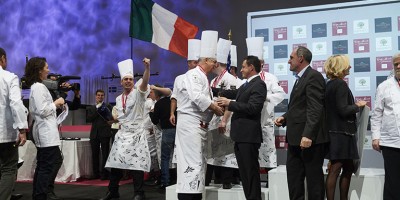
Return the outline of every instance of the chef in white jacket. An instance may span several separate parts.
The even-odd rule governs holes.
[[[180,200],[189,199],[202,199],[202,193],[205,187],[206,153],[206,140],[208,125],[214,113],[222,116],[223,110],[212,99],[212,93],[207,76],[216,66],[216,52],[218,32],[214,31],[203,31],[201,38],[201,48],[199,65],[192,70],[189,70],[185,75],[180,93],[181,99],[178,99],[179,105],[177,110],[179,118],[176,125],[177,129],[175,143],[176,147],[177,165],[177,184],[176,191]]]
[[[226,110],[223,116],[214,115],[210,123],[208,141],[209,139],[209,147],[208,151],[209,155],[206,177],[206,185],[210,183],[213,170],[217,180],[217,177],[221,179],[223,189],[228,189],[232,188],[233,176],[233,169],[238,167],[235,155],[233,149],[234,143],[230,138],[230,128],[232,112]],[[227,71],[227,66],[228,56],[231,50],[231,41],[220,38],[217,45],[217,57],[218,67],[212,71],[217,75],[211,82],[211,87],[216,88],[219,90],[223,90],[238,89],[242,82],[237,79]]]
[[[188,67],[188,71],[195,68],[198,64],[198,61],[200,57],[200,49],[201,43],[199,39],[189,39],[188,42],[188,61],[187,59]],[[179,97],[180,91],[182,87],[182,81],[185,74],[181,74],[175,78],[174,83],[173,89],[170,99],[171,97],[171,103],[170,120],[171,124],[176,125],[176,120],[175,111],[178,105],[177,101]]]
[[[135,89],[134,87],[133,74],[133,61],[129,59],[119,62],[118,66],[121,77],[121,84],[123,88],[123,93],[116,98],[116,107],[118,115],[117,119],[120,125],[120,130],[116,133],[113,145],[106,163],[106,168],[111,168],[110,180],[108,188],[109,190],[105,197],[101,199],[107,200],[115,198],[119,198],[119,182],[123,176],[122,169],[133,170],[134,188],[134,200],[144,199],[143,183],[144,171],[149,172],[151,165],[151,160],[150,153],[146,136],[146,132],[144,126],[144,105],[147,97],[150,91],[150,86],[148,85],[150,74],[150,60],[146,58],[143,61],[145,66],[145,70],[143,74],[142,83]]]
[[[393,57],[393,75],[379,85],[376,91],[376,97],[373,111],[371,117],[371,121],[372,143],[373,149],[383,153],[385,176],[383,199],[400,199],[400,192],[399,188],[400,182],[400,118],[400,53],[395,54]]]
[[[283,88],[279,86],[278,80],[276,76],[263,70],[259,74],[261,79],[266,83],[267,89],[267,97],[262,110],[261,119],[262,130],[263,142],[260,147],[259,154],[259,159],[260,167],[271,168],[277,167],[277,159],[275,143],[274,124],[274,107],[280,103],[284,99],[285,95]],[[263,67],[264,61],[263,56],[264,52],[263,50],[264,38],[262,37],[252,37],[246,39],[246,42],[248,50],[248,55],[257,56],[260,60]]]
[[[19,85],[19,80],[16,75],[6,70],[7,62],[6,51],[2,48],[0,48],[0,176],[1,174],[0,183],[0,199],[10,199],[17,172],[18,154],[18,145],[23,146],[26,141],[26,136],[25,131],[28,127],[27,116],[28,111],[23,104],[21,98],[21,91]]]

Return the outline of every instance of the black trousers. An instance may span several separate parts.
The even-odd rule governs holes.
[[[301,200],[305,199],[305,187],[304,183],[305,177],[307,182],[308,200],[323,200],[325,196],[324,179],[323,169],[322,169],[324,158],[326,154],[326,143],[323,144],[314,144],[309,148],[301,150],[300,146],[295,146],[289,145],[287,153],[287,160],[286,165],[287,175],[289,194],[291,200]]]
[[[99,176],[101,171],[101,176],[108,176],[108,171],[104,168],[109,155],[110,149],[110,141],[111,137],[99,137],[101,138],[96,138],[92,139],[91,137],[90,141],[92,152],[92,159],[93,175],[95,176]],[[100,161],[100,149],[101,151],[101,164]],[[101,165],[101,170],[100,168]]]
[[[15,146],[15,142],[10,142],[6,143],[0,143],[0,195],[0,199],[9,199],[13,189],[16,177],[17,172],[18,154],[18,146]]]
[[[54,146],[50,147],[37,148],[37,165],[35,171],[33,182],[33,191],[32,198],[35,200],[47,200],[48,187],[50,183],[54,181],[53,177],[54,173],[57,174],[59,167],[57,163],[62,163],[62,157],[61,152],[58,146]]]
[[[110,193],[115,194],[115,195],[119,193],[119,183],[121,179],[123,176],[123,169],[111,168],[110,179],[109,186],[108,186]],[[143,194],[144,192],[143,188],[144,178],[144,172],[142,171],[136,170],[132,170],[133,174],[133,178],[134,194]]]
[[[61,159],[57,159],[54,164],[54,170],[51,172],[50,177],[48,188],[48,192],[46,193],[54,193],[55,184],[55,180],[57,176],[58,172],[62,165],[63,161],[63,156],[61,151],[60,150],[61,154],[62,159],[61,157]]]
[[[240,176],[243,184],[243,188],[245,196],[247,200],[261,200],[261,193],[260,176],[259,169],[260,169],[258,160],[259,154],[260,143],[245,143],[235,142],[234,150],[238,164]]]
[[[400,198],[400,191],[399,187],[400,183],[400,148],[396,148],[380,146],[384,160],[385,178],[383,197],[384,200],[399,200]]]

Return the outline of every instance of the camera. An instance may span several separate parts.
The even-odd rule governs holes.
[[[68,83],[69,80],[79,80],[82,78],[78,76],[63,76],[59,74],[48,74],[47,79],[42,81],[43,84],[47,87],[51,94],[54,100],[60,97],[66,98],[63,94],[69,91],[76,91],[80,90],[80,84],[78,83]],[[22,89],[29,89],[31,88],[27,86],[25,81],[25,77],[21,77],[21,85]]]
[[[78,76],[63,76],[59,74],[50,74],[46,77],[48,78],[42,82],[49,90],[56,90],[60,92],[66,92],[71,91],[80,90],[80,84],[78,83],[69,83],[67,82],[70,80],[79,80],[82,78]],[[67,83],[69,84],[65,84],[63,83]]]

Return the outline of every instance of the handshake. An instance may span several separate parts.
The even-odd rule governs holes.
[[[225,107],[229,106],[229,104],[231,100],[224,97],[220,97],[215,101],[217,102],[212,102],[209,108],[218,116],[222,116],[224,114],[225,108]]]

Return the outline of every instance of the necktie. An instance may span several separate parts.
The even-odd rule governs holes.
[[[243,88],[246,88],[247,87],[248,81],[247,81],[243,84]]]
[[[300,78],[297,74],[295,75],[296,79],[294,86],[296,86]]]

